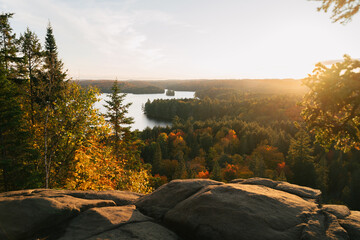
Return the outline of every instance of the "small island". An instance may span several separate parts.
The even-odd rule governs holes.
[[[166,92],[166,95],[169,96],[175,96],[175,91],[170,89],[169,88]]]

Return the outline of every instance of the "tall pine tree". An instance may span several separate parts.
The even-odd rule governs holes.
[[[54,108],[54,103],[59,99],[63,97],[62,94],[66,86],[66,71],[64,71],[62,61],[59,59],[58,54],[57,47],[53,33],[53,30],[49,22],[47,29],[47,33],[45,39],[44,63],[39,78],[38,95],[38,99],[39,103],[45,107],[49,107]]]
[[[125,148],[134,140],[132,134],[130,130],[130,126],[133,122],[133,118],[126,116],[129,107],[132,103],[124,104],[124,99],[126,95],[121,93],[118,84],[117,79],[113,85],[112,89],[112,93],[107,96],[111,99],[106,101],[105,107],[107,111],[105,115],[107,122],[111,125],[113,132],[110,141],[113,148],[114,153],[116,157],[121,157],[124,153],[124,146]]]
[[[44,64],[39,74],[39,83],[36,89],[36,101],[40,109],[41,109],[39,118],[42,131],[42,152],[45,174],[45,188],[49,188],[50,174],[52,161],[55,155],[56,150],[60,137],[56,128],[54,128],[58,109],[56,103],[60,101],[64,98],[65,89],[67,85],[66,77],[66,73],[63,69],[63,63],[58,57],[57,48],[51,25],[49,24],[47,28],[47,33],[45,39]]]
[[[27,99],[29,99],[30,105],[30,119],[32,126],[35,122],[34,114],[35,108],[34,104],[35,98],[35,90],[38,83],[36,76],[39,71],[42,64],[42,52],[41,45],[37,36],[37,35],[28,28],[27,29],[22,36],[21,34],[19,41],[20,47],[23,56],[22,67],[25,74],[26,79],[28,79],[27,90]]]
[[[5,74],[6,78],[15,82],[19,82],[17,80],[16,67],[16,63],[21,59],[17,55],[18,51],[16,41],[16,35],[12,31],[9,21],[9,19],[13,17],[14,13],[4,13],[0,15],[0,47],[1,45],[0,52],[0,62],[3,67],[3,73]]]

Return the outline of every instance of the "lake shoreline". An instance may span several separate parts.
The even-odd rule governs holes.
[[[156,99],[186,99],[195,97],[195,91],[175,91],[175,96],[170,96],[166,95],[166,88],[164,92],[165,93],[139,94],[129,93],[125,93],[126,95],[124,100],[124,104],[132,103],[128,110],[128,117],[132,117],[134,120],[134,124],[131,125],[131,130],[136,130],[142,131],[148,127],[152,128],[156,126],[164,127],[172,125],[171,121],[165,121],[157,120],[147,117],[145,113],[143,112],[143,108],[145,104],[148,100],[152,101]],[[109,93],[100,93],[100,101],[95,103],[95,108],[99,109],[102,114],[106,112],[104,105],[106,100],[110,99],[108,97]]]

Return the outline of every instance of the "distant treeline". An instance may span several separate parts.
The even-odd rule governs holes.
[[[148,81],[152,84],[156,86],[168,89],[172,89],[176,91],[196,91],[205,90],[213,88],[233,89],[237,91],[246,92],[266,94],[297,93],[302,94],[307,91],[306,87],[302,86],[301,80],[287,79],[236,79],[228,80],[230,79],[217,80],[205,79],[203,80],[174,80],[152,81]]]
[[[118,83],[120,88],[123,93],[144,94],[150,94],[163,93],[165,92],[164,88],[160,87],[154,85],[149,82],[143,81],[122,81]],[[76,81],[79,85],[85,88],[89,87],[90,86],[96,87],[103,93],[111,93],[111,89],[113,85],[114,81],[112,80],[79,80],[81,81]]]
[[[177,91],[196,91],[196,92],[213,88],[231,89],[245,93],[275,94],[284,93],[303,94],[308,90],[302,85],[300,80],[288,79],[235,79],[233,80],[156,80],[140,81],[134,80],[120,81],[122,91],[128,93],[164,93],[164,89],[171,89]],[[79,80],[78,82],[82,87],[95,86],[100,89],[101,92],[106,93],[111,92],[111,87],[114,81],[115,80]]]

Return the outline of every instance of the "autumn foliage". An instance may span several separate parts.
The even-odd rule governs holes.
[[[198,172],[197,177],[197,178],[201,178],[208,179],[210,175],[208,171],[206,170],[207,171],[202,171]]]

